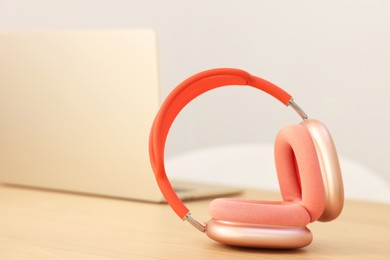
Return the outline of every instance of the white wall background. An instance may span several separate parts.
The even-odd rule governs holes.
[[[219,0],[200,0],[194,1],[164,0],[123,1],[113,0],[76,0],[60,1],[38,0],[34,1],[20,0],[0,0],[0,29],[63,29],[86,28],[143,27],[155,28],[159,36],[162,96],[166,96],[175,85],[188,76],[201,70],[217,67],[238,67],[269,80],[292,93],[296,101],[311,117],[321,119],[332,132],[340,154],[354,160],[378,173],[390,183],[390,121],[388,102],[390,94],[390,0],[309,1]],[[168,154],[174,154],[191,149],[228,143],[249,142],[272,142],[277,130],[287,123],[295,123],[300,121],[294,113],[263,93],[250,89],[225,88],[210,92],[193,103],[179,117],[172,129],[168,144]]]

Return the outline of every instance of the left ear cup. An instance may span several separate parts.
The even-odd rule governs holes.
[[[209,206],[209,213],[212,218],[216,220],[226,221],[238,223],[253,224],[258,224],[284,226],[306,226],[310,221],[310,216],[305,208],[297,203],[289,202],[264,201],[221,198],[213,200]]]
[[[207,222],[206,234],[212,239],[219,242],[230,245],[263,248],[297,248],[306,246],[310,244],[312,240],[312,235],[310,231],[306,226],[310,221],[310,216],[308,212],[302,205],[292,202],[281,202],[233,199],[222,198],[212,201],[209,207],[209,213],[212,219]]]
[[[318,158],[314,144],[309,132],[304,125],[290,125],[281,129],[278,134],[275,141],[275,161],[281,193],[284,200],[301,204],[307,210],[310,215],[310,222],[317,220],[323,213],[325,206],[325,192]]]

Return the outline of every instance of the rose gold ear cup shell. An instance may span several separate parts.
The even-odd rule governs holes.
[[[323,213],[318,220],[321,221],[330,221],[338,217],[342,210],[344,202],[344,192],[341,171],[336,149],[332,138],[329,131],[322,123],[317,120],[311,119],[307,119],[300,123],[307,127],[312,138],[315,146],[319,161],[325,189],[325,208]]]
[[[221,243],[236,246],[259,248],[279,248],[290,249],[304,247],[308,245],[312,242],[312,234],[307,227],[295,226],[271,226],[256,224],[237,223],[217,220],[216,219],[212,219],[207,222],[206,233],[210,238]]]

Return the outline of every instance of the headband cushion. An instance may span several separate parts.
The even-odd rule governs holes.
[[[310,221],[310,217],[306,209],[299,204],[291,202],[264,201],[250,200],[220,198],[212,201],[209,207],[209,214],[214,219],[233,222],[253,224],[275,225],[290,226],[306,226]]]
[[[309,132],[304,125],[290,125],[281,129],[278,134],[275,141],[275,160],[281,193],[284,200],[290,202],[295,202],[301,204],[309,213],[311,222],[317,220],[323,213],[325,206],[325,192],[318,158],[314,144]]]

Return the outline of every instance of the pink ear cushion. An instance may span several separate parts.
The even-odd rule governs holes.
[[[310,217],[306,209],[302,206],[296,203],[290,202],[275,202],[267,201],[245,200],[221,198],[212,201],[209,207],[209,213],[212,218],[220,220],[243,223],[258,224],[273,225],[296,226],[306,226],[310,221]]]
[[[309,132],[305,126],[301,125],[291,125],[280,130],[275,141],[275,160],[281,192],[284,200],[299,203],[304,206],[310,215],[311,222],[317,220],[323,213],[325,205],[325,192],[318,159],[314,144]]]
[[[314,144],[308,131],[304,125],[294,125],[283,128],[278,134],[275,143],[275,158],[278,177],[282,195],[284,202],[274,202],[251,200],[229,199],[217,199],[212,202],[209,207],[209,212],[212,218],[221,220],[244,223],[272,225],[299,226],[304,226],[320,217],[325,207],[325,193],[318,159]]]

